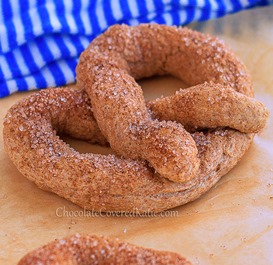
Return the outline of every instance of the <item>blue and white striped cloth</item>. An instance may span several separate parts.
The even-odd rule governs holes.
[[[111,25],[118,23],[125,23],[131,25],[150,22],[172,25],[183,25],[195,21],[200,21],[223,16],[244,9],[272,4],[272,0],[138,0],[44,0],[0,0],[0,97],[4,97],[18,91],[24,91],[52,86],[64,85],[75,81],[75,69],[79,55],[86,48],[90,41],[105,30]]]

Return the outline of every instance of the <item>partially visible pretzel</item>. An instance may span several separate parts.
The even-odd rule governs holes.
[[[186,182],[191,180],[199,174],[200,162],[196,146],[193,139],[181,125],[175,122],[161,122],[157,120],[153,120],[146,107],[141,87],[136,83],[135,79],[156,75],[170,74],[179,77],[191,85],[199,84],[199,90],[203,88],[202,82],[209,81],[231,87],[239,92],[252,95],[252,89],[249,75],[245,67],[235,55],[218,40],[209,36],[183,28],[172,27],[152,24],[144,24],[133,27],[122,25],[113,26],[100,36],[95,39],[81,55],[77,70],[77,81],[80,87],[84,88],[90,97],[95,118],[103,134],[109,142],[111,147],[120,155],[129,158],[147,160],[156,171],[162,176],[176,182]],[[203,124],[203,127],[209,127],[210,124]],[[187,109],[178,110],[187,113]],[[194,109],[203,107],[199,105]]]
[[[95,41],[82,56],[78,69],[79,85],[85,88],[91,96],[98,96],[99,102],[92,100],[96,106],[92,105],[85,91],[66,88],[48,89],[32,95],[14,106],[9,110],[4,123],[4,146],[11,159],[22,174],[42,188],[53,192],[83,207],[97,211],[121,211],[141,213],[149,211],[158,212],[192,201],[208,190],[237,163],[248,148],[255,133],[263,128],[268,116],[268,111],[262,104],[250,97],[253,93],[249,75],[246,69],[237,57],[217,39],[185,29],[178,29],[174,27],[144,25],[131,29],[126,26],[113,27]],[[163,170],[173,166],[169,158],[162,157],[161,152],[170,152],[170,147],[164,145],[168,142],[179,147],[184,142],[186,146],[190,145],[193,152],[189,155],[198,164],[190,163],[199,172],[180,178],[190,167],[183,160],[188,151],[182,146],[186,153],[179,156],[180,149],[173,153],[171,161],[182,162],[166,177],[183,183],[176,183],[162,177],[143,160],[126,159],[111,155],[80,154],[63,142],[57,134],[67,134],[73,137],[105,145],[108,139],[103,136],[112,137],[117,147],[123,144],[123,137],[116,139],[122,126],[131,132],[128,143],[128,153],[133,152],[132,147],[141,140],[153,139],[157,142],[149,149],[142,147],[148,152],[155,150],[155,154],[151,153],[144,157],[152,157],[153,163]],[[177,95],[149,102],[147,110],[137,84],[126,72],[129,71],[136,77],[168,73],[166,69],[171,69],[171,73],[177,76],[182,75],[181,70],[191,70],[195,67],[201,74],[195,78],[204,84],[179,91]],[[123,108],[118,101],[116,105],[111,105],[117,98],[132,104],[133,97],[127,98],[126,91],[137,94],[138,105]],[[114,116],[111,108],[118,114],[133,114],[133,108],[136,112],[136,124],[131,124],[120,116]],[[185,78],[190,84],[194,83],[192,71],[185,71]],[[93,109],[97,111],[103,132],[101,132],[92,113]],[[174,63],[174,59],[185,56],[187,65]],[[176,133],[176,138],[164,140],[172,130]],[[196,52],[196,57],[183,53],[187,46],[191,53]],[[174,122],[153,120],[152,117],[176,121]],[[177,168],[181,168],[182,172],[178,178],[175,172]],[[126,70],[118,68],[117,62],[123,63]],[[185,131],[182,125],[175,122],[180,122],[190,130],[191,134]],[[156,32],[157,42],[146,36],[153,36]],[[115,91],[124,86],[118,97]],[[151,52],[143,49],[150,44]],[[107,69],[112,72],[102,73],[101,69]],[[219,83],[205,83],[206,79]],[[143,107],[139,115],[136,107]],[[132,39],[128,39],[127,33],[132,33]],[[149,60],[153,62],[156,67],[151,67]],[[206,67],[202,66],[203,59],[207,63]],[[110,48],[109,42],[117,44]],[[139,119],[142,114],[146,121]],[[110,127],[106,128],[103,122],[107,123]],[[202,48],[203,57],[198,51]],[[169,39],[173,40],[168,48]],[[172,68],[167,66],[173,61]],[[142,131],[151,133],[146,136]],[[112,94],[107,90],[113,88]],[[143,38],[138,37],[141,31]],[[118,71],[119,76],[112,74]],[[133,40],[136,46],[131,46]],[[107,57],[111,62],[105,62]],[[206,109],[205,115],[202,109]]]
[[[106,265],[129,265],[127,264],[136,265],[152,264],[163,265],[191,265],[191,263],[181,256],[179,254],[167,251],[161,251],[140,247],[129,243],[123,242],[117,239],[113,239],[101,236],[75,234],[75,235],[62,239],[56,240],[33,251],[24,256],[19,262],[18,265],[48,265],[46,264],[55,265],[83,265],[87,264]]]

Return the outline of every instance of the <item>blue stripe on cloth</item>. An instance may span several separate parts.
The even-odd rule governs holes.
[[[10,92],[7,86],[7,82],[3,82],[1,83],[0,81],[0,98],[7,96],[11,93]],[[2,68],[0,68],[0,76],[3,76]]]
[[[126,1],[122,1],[118,0],[121,2],[121,10],[123,14],[123,17],[126,18],[130,19],[132,18],[132,14],[129,8],[128,2]]]
[[[82,8],[82,2],[80,1],[73,1],[73,5],[72,14],[74,18],[75,22],[77,26],[77,27],[81,29],[81,34],[86,34],[85,27],[83,22],[80,16],[80,12],[79,12]]]
[[[146,16],[148,14],[148,10],[146,4],[147,0],[145,1],[137,1],[138,9],[139,9],[139,13]]]
[[[21,78],[19,79],[15,79],[17,86],[18,91],[21,92],[26,91],[28,90],[28,86],[26,82],[25,78]]]
[[[162,24],[175,25],[187,24],[193,21],[201,21],[226,15],[254,7],[272,4],[273,0],[145,0],[141,1],[135,0],[62,0],[58,1],[40,0],[2,0],[0,4],[0,61],[1,65],[0,72],[0,98],[15,92],[50,86],[63,85],[75,81],[75,68],[80,54],[96,36],[100,34],[110,26],[117,23],[125,23],[131,25],[142,23],[154,22]]]
[[[2,11],[4,23],[5,23],[4,27],[3,36],[1,33],[1,39],[0,37],[1,45],[1,51],[0,55],[2,52],[2,50],[8,50],[9,48],[9,46],[14,47],[17,45],[16,40],[15,36],[14,38],[15,32],[15,28],[13,23],[12,22],[12,10],[9,1],[1,1],[2,7]]]
[[[110,25],[114,24],[116,21],[113,14],[111,7],[110,2],[109,0],[105,1],[103,1],[103,12],[104,12],[107,24]]]
[[[76,58],[73,60],[69,60],[67,63],[68,66],[73,73],[73,78],[74,76],[73,80],[74,82],[76,75],[75,71],[78,61],[78,59]]]

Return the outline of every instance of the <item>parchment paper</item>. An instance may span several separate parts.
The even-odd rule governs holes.
[[[113,236],[146,247],[175,251],[185,256],[194,264],[273,264],[273,135],[273,120],[271,115],[267,128],[259,135],[255,139],[250,149],[238,165],[229,173],[211,190],[195,202],[177,208],[165,215],[175,215],[171,217],[86,217],[75,217],[67,216],[71,211],[80,213],[82,209],[63,199],[53,194],[42,191],[20,174],[4,152],[2,137],[2,120],[8,108],[20,99],[25,97],[32,92],[14,95],[0,100],[0,182],[0,264],[15,264],[25,253],[50,241],[59,238],[78,232]],[[273,114],[273,7],[268,7],[244,12],[213,21],[191,25],[192,28],[219,36],[227,42],[239,55],[248,67],[252,74],[257,98],[264,102]],[[146,80],[140,82],[144,87],[144,91],[147,98],[153,98],[162,94],[169,94],[182,85],[180,81],[166,77]],[[65,140],[81,152],[99,152],[106,153],[110,151],[101,148],[95,148],[83,142],[67,139]]]

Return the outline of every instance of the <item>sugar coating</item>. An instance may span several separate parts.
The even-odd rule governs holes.
[[[213,37],[182,28],[154,25],[142,25],[137,27],[119,26],[112,27],[94,41],[81,57],[77,71],[79,87],[86,89],[70,88],[49,89],[36,93],[16,104],[9,110],[4,122],[4,146],[11,159],[21,173],[41,188],[55,193],[81,206],[91,210],[138,212],[159,212],[194,200],[208,190],[239,161],[249,146],[256,131],[262,128],[267,115],[264,107],[252,99],[253,92],[249,75],[245,67],[235,55],[219,40]],[[184,79],[191,85],[203,82],[203,85],[180,91],[173,96],[145,103],[142,92],[135,79],[156,74],[172,74]],[[104,145],[111,139],[110,144],[116,148],[116,155],[80,154],[60,139],[60,134],[67,134],[76,138]],[[218,101],[223,101],[232,108],[236,102],[242,101],[235,120],[229,115],[220,119],[212,119],[220,105]],[[204,105],[213,106],[207,118],[202,112],[201,120],[192,114]],[[252,109],[254,124],[251,120],[240,122],[240,115],[247,109]],[[167,171],[169,179],[183,181],[178,183],[166,178],[158,171]],[[177,172],[182,172],[182,178],[177,178]],[[125,154],[118,148],[124,146]],[[193,115],[192,123],[187,115]],[[230,110],[224,108],[223,115]],[[194,69],[198,70],[198,75],[194,74]],[[189,131],[187,133],[180,121]],[[139,152],[145,156],[139,158]],[[125,158],[131,155],[135,159]],[[176,63],[181,59],[184,63]],[[189,176],[184,172],[190,172]]]

